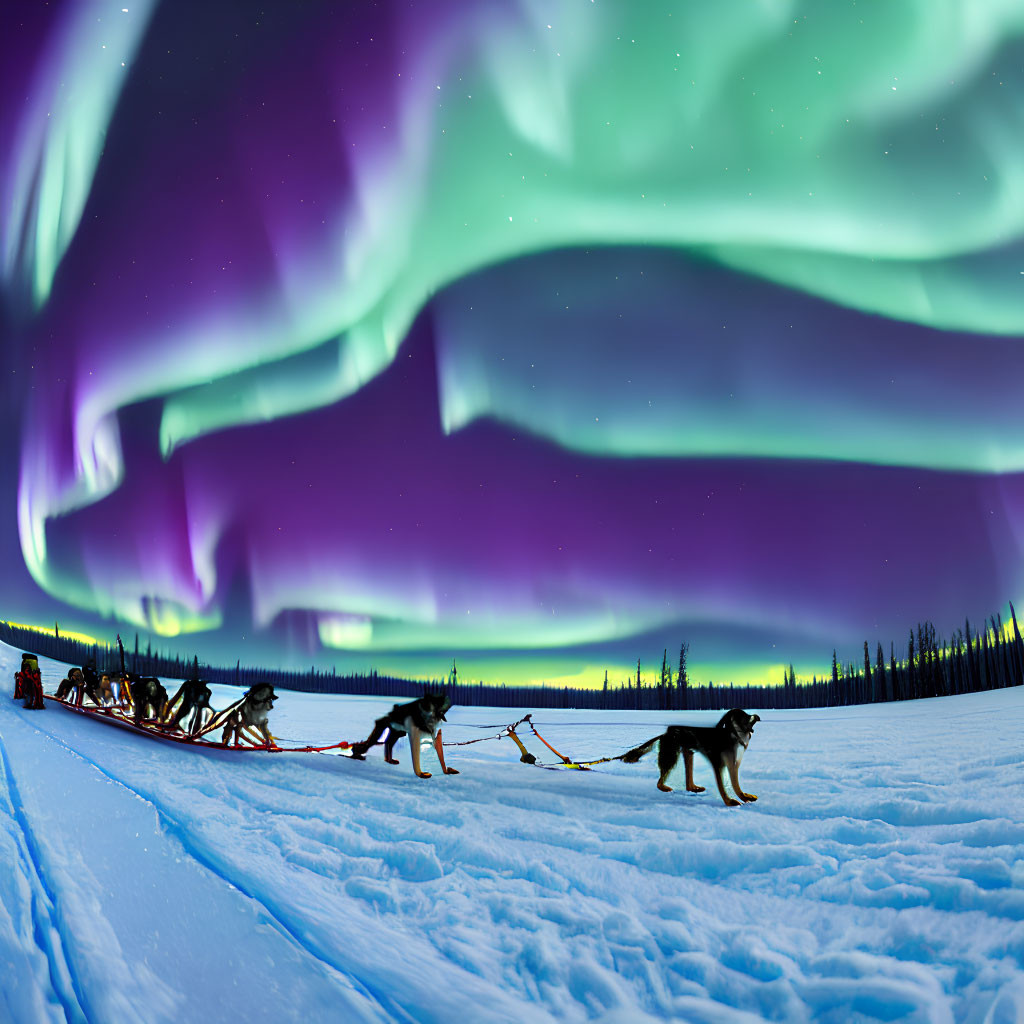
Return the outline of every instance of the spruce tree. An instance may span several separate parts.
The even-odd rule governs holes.
[[[676,689],[677,697],[677,707],[685,710],[689,707],[688,692],[688,682],[686,662],[687,661],[688,643],[683,641],[680,648]]]
[[[1014,639],[1015,663],[1013,685],[1021,685],[1024,681],[1024,643],[1021,636],[1012,602],[1009,604],[1013,625]]]
[[[1000,678],[1000,685],[1004,687],[1012,684],[1012,671],[1010,661],[1009,644],[1005,637],[1001,615],[997,615],[998,625],[996,636],[999,660]]]
[[[974,646],[970,629],[969,620],[965,619],[965,637],[968,667],[969,684],[968,689],[971,692],[975,692],[981,689],[980,677],[980,673],[975,655]]]
[[[907,696],[909,700],[917,697],[917,684],[915,664],[914,632],[911,628],[909,637],[908,650],[907,677]]]
[[[868,643],[865,639],[863,646],[864,660],[864,698],[866,702],[875,702],[878,698],[873,683],[872,673],[869,652]]]

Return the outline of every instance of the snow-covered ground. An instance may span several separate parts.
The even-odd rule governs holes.
[[[462,773],[445,778],[427,753],[428,781],[413,778],[405,740],[397,748],[401,766],[384,765],[378,747],[365,763],[330,755],[195,751],[82,719],[50,704],[43,713],[0,702],[0,1021],[313,1021],[562,1022],[886,1020],[1004,1024],[1024,1019],[1024,688],[928,701],[838,710],[764,712],[740,774],[759,802],[730,809],[720,804],[706,763],[696,763],[704,794],[686,794],[658,792],[654,760],[555,772],[522,765],[509,738],[451,749],[448,762]],[[579,760],[619,753],[677,720],[711,723],[718,715],[538,710],[534,721],[550,743]],[[270,724],[282,742],[358,740],[389,701],[282,692]],[[505,709],[452,709],[447,741],[484,737],[520,715]],[[10,693],[17,652],[0,646],[0,674]],[[44,684],[51,693],[66,669],[43,659]],[[237,691],[222,687],[214,703],[223,707]],[[525,732],[532,752],[554,758]]]

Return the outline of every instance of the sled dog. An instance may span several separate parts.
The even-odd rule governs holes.
[[[185,731],[194,734],[203,724],[204,712],[213,713],[211,706],[212,692],[204,680],[193,677],[183,682],[175,694],[168,703],[166,720],[172,728],[178,728],[184,719],[186,723]]]
[[[61,681],[56,690],[56,697],[61,700],[70,701],[72,693],[84,685],[84,681],[81,668],[76,667],[72,667],[69,671],[68,675]]]
[[[268,717],[276,697],[273,686],[265,681],[256,684],[247,691],[241,704],[229,716],[222,737],[222,743],[228,744],[233,733],[233,741],[236,746],[242,737],[242,727],[254,728],[259,732],[267,746],[276,746],[268,726]]]
[[[761,720],[757,714],[751,715],[740,709],[733,709],[726,712],[715,727],[669,726],[666,732],[623,754],[619,759],[627,763],[635,763],[658,746],[658,763],[661,774],[656,786],[664,792],[672,792],[666,781],[678,761],[680,754],[684,756],[686,788],[690,792],[703,792],[705,788],[695,785],[693,777],[693,753],[700,752],[711,764],[720,795],[727,806],[738,806],[740,802],[729,797],[724,787],[722,773],[727,768],[733,790],[744,801],[755,801],[757,797],[742,790],[739,779],[739,766],[751,739],[755,723]]]
[[[93,698],[98,705],[105,706],[112,705],[115,701],[109,673],[104,672],[99,675],[98,682],[95,689]]]
[[[384,746],[384,756],[387,763],[394,764],[400,763],[392,755],[395,744],[402,735],[409,735],[414,774],[421,778],[429,778],[431,773],[422,770],[420,759],[420,742],[423,735],[429,734],[443,772],[450,775],[458,774],[457,770],[446,765],[443,752],[441,724],[445,720],[445,712],[451,708],[451,700],[444,694],[428,694],[414,701],[395,706],[385,715],[375,721],[373,730],[367,739],[352,746],[350,755],[357,759],[364,759],[369,748],[387,731]]]
[[[159,718],[167,701],[167,692],[162,683],[155,677],[145,677],[132,679],[129,674],[129,683],[133,707],[134,721],[136,725],[140,725],[143,719]]]

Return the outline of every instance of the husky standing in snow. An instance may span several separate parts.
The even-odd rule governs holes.
[[[666,732],[621,755],[619,759],[627,763],[636,763],[658,744],[658,763],[661,773],[657,786],[661,791],[672,792],[665,780],[678,762],[681,753],[684,757],[687,792],[703,792],[705,788],[695,785],[693,778],[693,752],[697,751],[707,758],[713,769],[719,792],[726,806],[738,806],[740,802],[729,797],[724,787],[722,773],[728,769],[733,791],[744,801],[756,801],[756,795],[745,793],[741,788],[738,775],[740,763],[752,737],[754,726],[760,719],[758,715],[750,715],[740,709],[733,709],[726,712],[715,727],[669,726]]]
[[[268,747],[276,746],[274,739],[269,730],[268,717],[276,697],[273,686],[265,681],[256,684],[247,691],[238,707],[233,710],[227,719],[227,724],[222,735],[222,743],[227,745],[233,735],[235,745],[238,745],[243,735],[243,727],[255,728],[263,738]]]
[[[441,722],[445,721],[445,713],[451,706],[451,700],[444,694],[427,694],[414,701],[393,707],[389,713],[375,721],[373,730],[367,739],[352,746],[350,756],[362,760],[371,746],[388,730],[384,745],[384,757],[389,764],[399,764],[392,756],[394,745],[401,736],[409,735],[414,774],[421,778],[430,778],[430,773],[421,770],[420,755],[420,743],[422,735],[429,734],[443,772],[450,775],[458,774],[457,770],[446,766],[442,746]]]

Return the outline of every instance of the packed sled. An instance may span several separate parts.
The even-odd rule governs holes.
[[[49,702],[77,714],[155,738],[206,748],[255,751],[300,752],[340,751],[350,744],[340,743],[325,747],[300,746],[281,747],[269,730],[269,714],[277,697],[272,684],[258,682],[228,707],[218,711],[211,706],[212,692],[207,682],[199,678],[197,665],[194,675],[183,682],[171,698],[161,680],[124,670],[98,672],[92,663],[70,669],[53,694],[44,693],[37,655],[24,652],[20,669],[15,675],[14,699],[23,701],[26,709],[42,709]]]
[[[211,748],[280,751],[286,749],[277,744],[268,727],[268,715],[276,697],[270,684],[257,684],[227,708],[217,712],[210,707],[210,689],[204,681],[197,679],[185,680],[172,698],[168,698],[166,689],[156,677],[123,677],[111,686],[110,696],[105,698],[91,689],[83,670],[73,670],[61,685],[65,692],[52,695],[44,694],[45,699],[76,713],[164,740]],[[301,751],[321,748],[294,748]]]
[[[79,703],[75,694],[69,699],[44,693],[44,699],[77,714],[159,739],[210,749],[282,752],[312,752],[341,751],[350,745],[346,742],[321,747],[307,746],[280,746],[268,730],[267,713],[274,700],[273,689],[269,684],[259,684],[248,691],[237,701],[224,710],[211,713],[209,719],[199,728],[191,728],[174,722],[174,709],[170,701],[158,713],[154,711],[152,688],[145,687],[149,680],[138,680],[143,684],[139,695],[128,697],[131,684],[130,678],[124,695],[115,699],[113,704]]]

